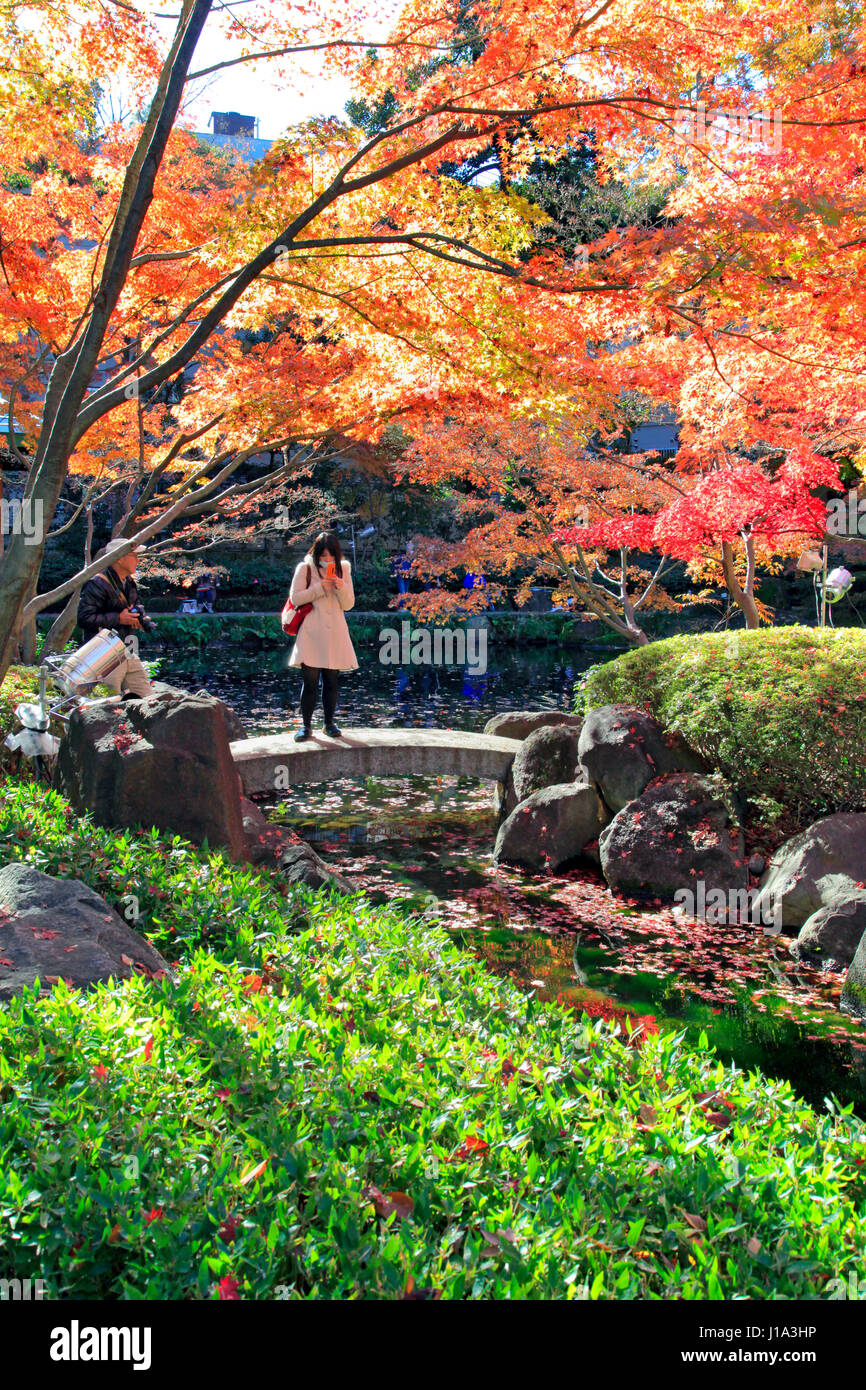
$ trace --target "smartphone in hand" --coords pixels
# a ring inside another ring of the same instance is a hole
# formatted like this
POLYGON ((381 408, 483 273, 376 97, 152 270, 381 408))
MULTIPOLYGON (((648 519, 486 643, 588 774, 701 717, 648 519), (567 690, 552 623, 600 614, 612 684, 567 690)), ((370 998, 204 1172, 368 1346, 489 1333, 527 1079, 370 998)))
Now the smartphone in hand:
POLYGON ((326 578, 330 579, 334 579, 336 574, 334 561, 327 561, 326 578))

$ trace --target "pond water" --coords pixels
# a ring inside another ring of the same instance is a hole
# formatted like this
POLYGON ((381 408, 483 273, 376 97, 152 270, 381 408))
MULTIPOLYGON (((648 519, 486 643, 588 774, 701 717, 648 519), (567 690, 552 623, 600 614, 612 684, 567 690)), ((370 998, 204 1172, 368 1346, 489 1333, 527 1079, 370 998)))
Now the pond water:
MULTIPOLYGON (((496 825, 490 784, 471 779, 418 777, 308 784, 264 804, 271 819, 291 826, 377 901, 397 900, 434 917, 491 968, 538 996, 647 1029, 677 1027, 696 1039, 703 1032, 725 1060, 790 1079, 798 1093, 820 1109, 829 1094, 866 1116, 866 1028, 837 1011, 842 975, 805 969, 788 955, 788 938, 763 937, 755 928, 717 927, 685 920, 660 903, 647 908, 612 896, 593 867, 538 878, 491 864, 496 825)), ((459 669, 381 666, 372 642, 368 653, 357 644, 361 670, 344 679, 337 719, 343 725, 480 728, 497 712, 518 708, 569 709, 575 678, 601 655, 586 648, 501 647, 482 677, 459 669)), ((296 727, 298 674, 287 669, 287 649, 254 651, 215 646, 193 656, 166 649, 158 671, 161 679, 193 689, 203 686, 235 707, 252 732, 296 727)))

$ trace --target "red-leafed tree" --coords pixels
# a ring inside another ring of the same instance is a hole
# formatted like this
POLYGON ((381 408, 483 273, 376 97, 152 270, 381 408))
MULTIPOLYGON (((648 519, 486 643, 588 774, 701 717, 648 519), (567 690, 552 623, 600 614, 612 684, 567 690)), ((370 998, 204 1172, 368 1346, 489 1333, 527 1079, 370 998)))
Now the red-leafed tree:
MULTIPOLYGON (((772 571, 781 557, 796 553, 825 530, 826 504, 814 491, 820 486, 839 487, 838 467, 824 457, 793 451, 776 467, 736 457, 723 459, 712 472, 692 477, 687 491, 655 512, 616 518, 585 527, 558 531, 558 540, 614 550, 626 545, 645 551, 657 551, 686 562, 693 579, 716 582, 721 578, 732 601, 743 611, 747 627, 758 628, 762 611, 754 589, 759 565, 772 571)), ((681 460, 679 478, 686 477, 681 460)))

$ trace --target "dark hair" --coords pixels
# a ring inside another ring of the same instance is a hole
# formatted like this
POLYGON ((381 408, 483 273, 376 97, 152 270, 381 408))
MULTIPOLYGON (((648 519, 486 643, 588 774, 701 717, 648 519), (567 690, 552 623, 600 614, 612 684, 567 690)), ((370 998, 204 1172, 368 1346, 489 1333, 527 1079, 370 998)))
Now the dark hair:
POLYGON ((338 577, 342 577, 342 552, 339 540, 333 531, 320 532, 315 539, 311 552, 314 565, 318 568, 323 551, 327 549, 333 555, 335 562, 335 571, 338 577))

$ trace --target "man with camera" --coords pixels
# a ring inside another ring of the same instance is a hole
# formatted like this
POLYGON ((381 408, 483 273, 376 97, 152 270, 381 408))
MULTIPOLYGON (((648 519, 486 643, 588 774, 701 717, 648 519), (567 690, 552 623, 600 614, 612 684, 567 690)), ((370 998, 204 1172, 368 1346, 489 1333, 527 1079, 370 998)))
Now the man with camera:
MULTIPOLYGON (((127 648, 128 658, 105 677, 105 682, 126 698, 144 698, 153 693, 151 682, 138 656, 138 639, 134 634, 139 631, 153 632, 155 627, 140 603, 134 577, 142 547, 137 546, 113 561, 104 572, 83 584, 80 596, 77 617, 85 643, 104 628, 122 637, 127 648)), ((120 538, 107 543, 97 558, 110 555, 127 543, 120 538)))

